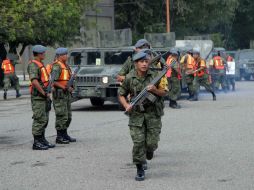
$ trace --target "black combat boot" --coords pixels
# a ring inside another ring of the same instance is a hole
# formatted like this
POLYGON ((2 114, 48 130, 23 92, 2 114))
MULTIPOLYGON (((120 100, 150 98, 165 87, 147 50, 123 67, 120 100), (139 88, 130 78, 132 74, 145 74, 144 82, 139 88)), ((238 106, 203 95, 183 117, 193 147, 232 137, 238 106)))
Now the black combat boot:
POLYGON ((136 164, 137 170, 137 174, 135 178, 136 181, 144 181, 145 177, 145 172, 143 168, 142 164, 136 164))
POLYGON ((34 140, 33 147, 32 146, 33 150, 47 150, 49 147, 43 143, 42 138, 42 136, 34 136, 34 140))
POLYGON ((3 97, 5 101, 7 98, 7 91, 4 91, 4 94, 3 97))
POLYGON ((67 139, 66 138, 64 132, 64 130, 57 130, 57 134, 56 141, 57 144, 69 144, 70 141, 67 139))
POLYGON ((235 91, 235 84, 232 84, 232 91, 235 91))
POLYGON ((187 97, 187 100, 189 100, 193 98, 193 94, 189 93, 189 97, 187 97))
POLYGON ((19 93, 19 90, 16 90, 16 98, 18 98, 22 95, 19 93))
POLYGON ((193 98, 188 99, 191 101, 198 101, 198 96, 196 92, 192 97, 193 98))
POLYGON ((169 107, 173 108, 174 109, 180 109, 180 107, 177 103, 176 101, 172 100, 170 100, 169 107))
POLYGON ((47 148, 54 148, 55 146, 55 145, 48 142, 45 137, 45 132, 43 132, 42 139, 43 144, 47 146, 49 147, 47 148))
POLYGON ((146 160, 145 160, 142 165, 144 170, 147 170, 148 169, 147 162, 146 160))
POLYGON ((68 141, 69 139, 69 142, 76 142, 76 138, 73 138, 68 135, 67 130, 66 128, 64 131, 63 129, 65 137, 68 141))
POLYGON ((213 97, 213 101, 216 101, 216 96, 214 92, 211 92, 213 97))
POLYGON ((151 160, 153 158, 154 152, 152 151, 146 151, 146 156, 147 160, 151 160))

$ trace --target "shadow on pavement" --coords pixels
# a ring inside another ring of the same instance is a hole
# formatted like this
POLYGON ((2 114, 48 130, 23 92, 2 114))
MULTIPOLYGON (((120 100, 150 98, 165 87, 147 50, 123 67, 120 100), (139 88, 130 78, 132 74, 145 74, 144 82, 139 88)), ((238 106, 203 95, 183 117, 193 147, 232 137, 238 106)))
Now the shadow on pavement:
POLYGON ((72 106, 72 111, 92 111, 90 112, 97 111, 95 112, 101 111, 105 112, 106 111, 120 111, 119 109, 119 105, 117 104, 107 104, 105 105, 100 107, 98 106, 99 107, 95 106, 72 106))

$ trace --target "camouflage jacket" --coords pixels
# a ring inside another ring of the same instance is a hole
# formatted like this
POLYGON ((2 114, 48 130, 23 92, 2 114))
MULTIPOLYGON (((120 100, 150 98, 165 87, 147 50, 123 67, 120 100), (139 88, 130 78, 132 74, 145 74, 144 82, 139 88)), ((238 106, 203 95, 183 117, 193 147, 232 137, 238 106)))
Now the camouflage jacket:
MULTIPOLYGON (((150 84, 153 79, 157 76, 158 72, 153 72, 155 71, 148 70, 146 76, 142 77, 139 77, 136 72, 137 71, 133 69, 126 77, 126 78, 123 83, 120 87, 118 91, 119 95, 123 96, 127 96, 129 93, 131 97, 132 98, 138 95, 146 86, 150 84)), ((155 115, 159 117, 163 115, 164 114, 163 110, 164 106, 163 97, 161 97, 157 96, 156 102, 152 103, 147 100, 144 103, 145 112, 141 112, 136 106, 130 113, 130 116, 129 125, 134 125, 138 126, 142 125, 144 118, 144 114, 148 114, 155 115)), ((166 91, 168 91, 168 85, 166 77, 163 77, 160 82, 157 86, 157 88, 162 89, 166 91)))
POLYGON ((135 65, 134 67, 134 62, 133 62, 131 57, 129 56, 125 62, 124 62, 123 66, 119 72, 118 71, 118 75, 122 76, 126 76, 133 68, 134 70, 135 65))

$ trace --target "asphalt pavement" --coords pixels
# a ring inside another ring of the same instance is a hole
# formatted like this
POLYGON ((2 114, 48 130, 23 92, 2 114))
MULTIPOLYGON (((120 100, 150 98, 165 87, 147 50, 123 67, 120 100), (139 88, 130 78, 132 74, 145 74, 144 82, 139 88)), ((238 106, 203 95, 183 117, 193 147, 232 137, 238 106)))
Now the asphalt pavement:
MULTIPOLYGON (((132 143, 127 125, 128 117, 118 110, 118 105, 107 102, 103 108, 92 107, 88 100, 81 100, 72 104, 73 118, 70 128, 70 134, 79 140, 75 143, 64 145, 58 145, 53 149, 45 151, 33 151, 31 130, 32 120, 32 114, 28 89, 24 88, 22 97, 15 99, 15 91, 11 90, 7 101, 3 101, 1 91, 0 96, 0 190, 7 190, 117 190, 132 190, 136 189, 159 190, 253 190, 254 162, 254 130, 253 126, 254 120, 254 82, 237 82, 236 92, 222 93, 217 93, 217 101, 212 101, 212 96, 207 93, 201 93, 198 102, 191 102, 187 100, 180 100, 181 109, 177 110, 169 109, 167 100, 165 103, 165 115, 162 120, 163 125, 159 147, 155 154, 154 159, 148 162, 148 169, 146 173, 146 180, 142 182, 136 182, 134 179, 136 171, 135 167, 132 163, 131 155, 132 143)), ((54 110, 50 114, 50 121, 46 133, 48 140, 54 142, 56 135, 54 127, 55 115, 54 110)))

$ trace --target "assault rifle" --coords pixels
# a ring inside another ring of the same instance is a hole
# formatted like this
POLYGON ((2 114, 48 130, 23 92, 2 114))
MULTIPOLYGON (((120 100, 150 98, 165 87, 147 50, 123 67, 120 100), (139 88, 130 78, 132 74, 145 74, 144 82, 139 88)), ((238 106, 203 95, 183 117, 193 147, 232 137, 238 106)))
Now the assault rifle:
MULTIPOLYGON (((50 78, 47 88, 45 90, 46 94, 50 94, 52 91, 52 85, 56 77, 56 72, 54 71, 53 70, 50 76, 50 78)), ((52 100, 47 96, 46 97, 46 111, 50 111, 51 109, 52 100)))
MULTIPOLYGON (((131 107, 133 107, 137 105, 139 106, 141 111, 144 111, 143 103, 147 98, 151 103, 155 102, 156 98, 156 96, 148 91, 147 88, 144 88, 130 103, 131 107)), ((166 65, 165 65, 163 69, 158 75, 158 76, 153 79, 149 85, 157 85, 159 81, 160 81, 162 77, 164 77, 170 67, 172 67, 172 65, 176 64, 176 61, 174 61, 170 66, 166 65)), ((125 114, 127 114, 127 111, 125 111, 125 114)))
POLYGON ((51 93, 52 91, 52 85, 55 80, 56 76, 56 72, 54 71, 51 72, 51 73, 49 82, 47 87, 45 91, 47 94, 51 93))
POLYGON ((168 51, 162 54, 158 54, 149 61, 149 65, 151 65, 150 69, 155 70, 161 70, 164 68, 158 68, 153 66, 156 66, 157 63, 160 62, 161 58, 164 58, 164 56, 166 60, 168 54, 169 54, 170 51, 168 51))
POLYGON ((80 66, 77 66, 74 70, 72 75, 71 76, 71 77, 67 84, 67 89, 72 86, 73 86, 74 82, 75 79, 77 74, 80 69, 80 66))
POLYGON ((204 68, 200 68, 193 71, 187 72, 186 73, 187 75, 191 75, 197 72, 202 70, 204 68))

